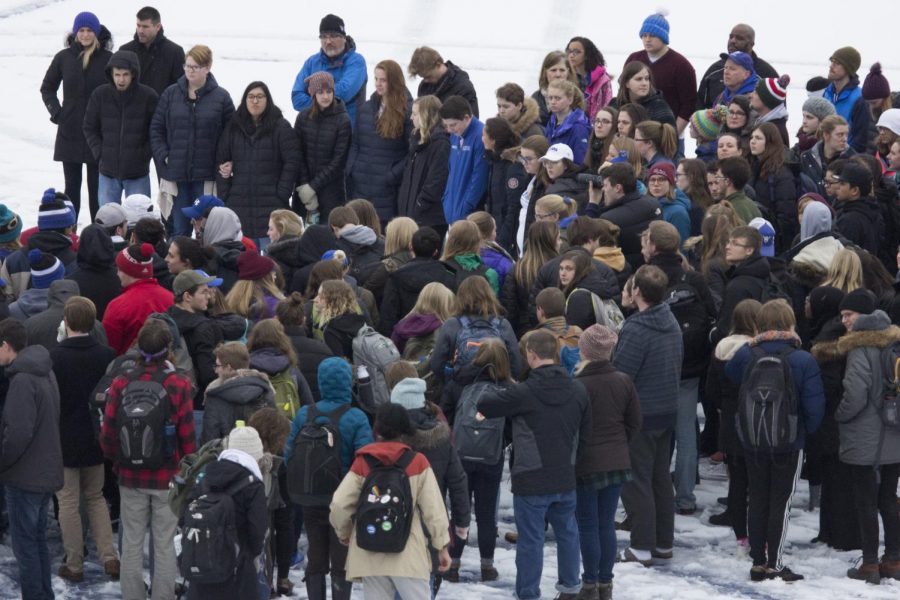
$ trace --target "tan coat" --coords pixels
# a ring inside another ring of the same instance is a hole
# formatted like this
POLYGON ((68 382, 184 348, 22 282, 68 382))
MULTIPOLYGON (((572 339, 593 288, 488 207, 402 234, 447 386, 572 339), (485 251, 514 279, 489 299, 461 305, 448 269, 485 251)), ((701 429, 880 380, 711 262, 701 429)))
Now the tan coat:
POLYGON ((350 470, 334 494, 330 508, 330 522, 340 540, 350 539, 346 568, 347 580, 371 576, 385 576, 430 579, 432 562, 425 531, 427 531, 434 549, 439 550, 449 544, 449 522, 445 505, 435 477, 425 455, 417 454, 406 470, 410 483, 414 510, 409 539, 402 553, 393 554, 369 552, 358 547, 353 519, 365 479, 370 469, 363 455, 367 454, 375 457, 385 464, 392 464, 397 461, 408 446, 398 442, 376 442, 359 449, 350 470))

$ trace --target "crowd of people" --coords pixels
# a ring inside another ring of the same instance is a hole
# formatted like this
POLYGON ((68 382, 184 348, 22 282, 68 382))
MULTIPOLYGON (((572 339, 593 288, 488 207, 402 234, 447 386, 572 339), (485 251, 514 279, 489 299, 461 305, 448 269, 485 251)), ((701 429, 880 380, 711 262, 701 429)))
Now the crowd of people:
POLYGON ((289 575, 305 533, 307 598, 349 599, 355 581, 368 599, 424 600, 465 581, 459 570, 474 516, 482 582, 514 576, 516 598, 539 599, 547 528, 556 537, 558 599, 612 599, 615 561, 665 567, 676 553, 675 514, 699 518, 695 493, 701 456, 707 475, 729 480, 725 509, 703 525, 730 527, 752 581, 804 579, 783 557, 791 500, 802 475, 821 524, 815 542, 863 554, 846 576, 872 584, 900 576, 900 290, 896 284, 900 258, 900 101, 875 62, 860 86, 861 54, 849 46, 831 53, 827 76, 808 81, 801 128, 792 146, 785 100, 790 79, 755 54, 753 28, 736 24, 722 56, 698 80, 690 61, 669 46, 669 23, 663 14, 651 14, 639 27, 643 49, 630 55, 616 78, 594 42, 579 35, 544 58, 533 95, 512 81, 496 89, 497 116, 479 120, 477 93, 466 72, 430 46, 415 48, 405 73, 421 79, 414 99, 396 60, 378 61, 369 97, 367 63, 338 15, 326 15, 318 26, 321 49, 306 60, 292 85, 293 128, 261 80, 248 83, 237 106, 212 75, 213 50, 200 44, 186 51, 165 36, 157 9, 140 9, 134 39, 113 53, 111 34, 94 13, 81 12, 45 77, 40 91, 57 131, 54 160, 62 162, 66 189, 43 191, 35 226, 0 204, 0 367, 0 483, 23 599, 54 598, 46 533, 51 506, 60 525, 65 554, 57 574, 72 584, 85 581, 85 521, 106 576, 121 583, 122 598, 265 598, 296 593, 289 575), (508 464, 513 495, 515 574, 495 568, 500 487, 508 464), (91 224, 76 232, 85 166, 91 224), (149 584, 144 578, 146 529, 151 531, 149 584), (697 139, 696 158, 685 158, 684 135, 697 139), (159 199, 151 200, 151 160, 158 178, 159 199), (620 555, 615 530, 631 536, 620 555))

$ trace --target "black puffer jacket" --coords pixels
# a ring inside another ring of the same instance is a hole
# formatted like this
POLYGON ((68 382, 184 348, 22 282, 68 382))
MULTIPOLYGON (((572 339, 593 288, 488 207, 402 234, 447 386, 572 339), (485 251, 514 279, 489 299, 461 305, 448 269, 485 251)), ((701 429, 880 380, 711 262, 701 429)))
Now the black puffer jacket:
POLYGON ((797 214, 797 193, 793 173, 785 164, 774 174, 766 176, 761 175, 759 162, 754 159, 751 163, 752 175, 750 185, 754 188, 756 202, 764 208, 768 215, 768 219, 775 229, 776 233, 776 252, 785 251, 791 247, 793 239, 799 229, 797 214))
POLYGON ((383 223, 397 215, 397 194, 402 181, 412 128, 410 115, 412 100, 408 93, 403 130, 399 138, 391 139, 382 137, 377 131, 377 119, 381 104, 381 98, 375 91, 367 102, 358 107, 350 154, 346 169, 348 176, 348 194, 351 199, 362 198, 371 201, 383 223))
POLYGON ((450 143, 448 134, 439 125, 433 129, 427 142, 419 143, 418 135, 414 135, 409 147, 409 151, 398 196, 398 215, 413 218, 420 226, 431 225, 446 225, 443 209, 442 199, 449 174, 450 143))
POLYGON ((420 82, 417 95, 420 98, 427 95, 435 95, 443 102, 451 96, 458 95, 466 99, 469 103, 474 117, 478 118, 479 114, 477 95, 474 86, 470 80, 468 73, 449 61, 444 61, 448 71, 437 83, 420 82))
POLYGON ((193 362, 196 380, 196 392, 194 400, 194 410, 203 410, 203 401, 205 389, 217 376, 215 369, 215 357, 213 353, 217 345, 223 341, 223 335, 212 319, 208 318, 205 314, 188 312, 173 304, 167 311, 175 322, 181 335, 184 339, 190 356, 193 362))
POLYGON ((335 356, 343 357, 352 362, 353 358, 353 351, 352 346, 353 340, 361 328, 367 325, 364 315, 353 313, 347 313, 333 318, 324 325, 323 332, 324 342, 335 356))
POLYGON ((154 89, 158 94, 162 94, 165 89, 176 82, 183 74, 183 66, 185 58, 185 53, 182 47, 165 37, 162 26, 149 47, 140 42, 136 33, 133 40, 123 45, 120 49, 133 52, 138 56, 141 72, 140 82, 154 89))
MULTIPOLYGON (((578 283, 577 287, 589 290, 604 299, 615 298, 620 292, 616 274, 607 264, 593 258, 594 270, 588 274, 578 283)), ((535 314, 535 300, 539 292, 548 287, 557 287, 559 283, 559 265, 564 257, 559 256, 544 264, 538 272, 530 293, 528 315, 535 314)), ((588 313, 593 319, 593 309, 586 305, 574 310, 577 315, 584 314, 586 320, 588 313)), ((590 298, 584 293, 584 300, 579 298, 576 303, 580 305, 585 302, 590 303, 590 298)), ((570 247, 570 251, 589 252, 580 246, 570 247)), ((579 325, 574 320, 572 324, 579 325)))
POLYGON ((307 381, 315 401, 321 400, 318 384, 318 367, 321 362, 334 354, 324 342, 308 337, 306 331, 303 327, 289 326, 285 328, 285 333, 290 339, 296 353, 300 370, 307 381))
MULTIPOLYGON (((676 127, 676 120, 673 111, 658 89, 654 93, 636 102, 647 110, 649 114, 648 120, 656 121, 676 127)), ((615 98, 609 105, 615 108, 621 108, 615 98)))
POLYGON ((66 277, 79 285, 79 294, 90 299, 95 303, 97 314, 97 320, 102 321, 106 308, 110 301, 119 295, 122 290, 114 260, 115 254, 112 241, 109 235, 101 226, 92 224, 88 226, 81 232, 77 254, 76 268, 66 277))
POLYGON ((598 204, 588 203, 584 214, 591 217, 604 219, 614 223, 620 228, 619 244, 625 256, 626 261, 635 269, 644 263, 641 252, 640 235, 648 227, 650 222, 662 218, 662 211, 659 201, 647 195, 641 195, 637 190, 628 194, 611 206, 602 206, 598 204))
POLYGON ((577 210, 578 214, 584 214, 588 199, 588 184, 577 180, 577 176, 588 169, 579 165, 575 170, 563 173, 559 178, 550 182, 544 191, 544 195, 555 194, 565 197, 571 198, 577 202, 578 208, 577 210))
POLYGON ((239 369, 234 376, 224 380, 218 379, 213 380, 206 389, 204 403, 203 428, 200 443, 227 436, 235 425, 235 421, 242 416, 247 417, 250 411, 263 405, 275 408, 274 391, 266 375, 253 369, 239 369))
POLYGON ((293 278, 295 271, 304 265, 300 262, 299 249, 301 237, 292 235, 284 235, 276 242, 271 243, 265 250, 267 256, 276 262, 281 269, 285 280, 289 285, 293 278))
POLYGON ((326 250, 337 248, 337 239, 328 225, 313 225, 306 228, 299 241, 296 248, 297 265, 289 286, 289 291, 297 291, 305 295, 309 275, 312 269, 326 250))
POLYGON ((336 98, 331 106, 312 117, 312 108, 307 108, 298 114, 294 126, 299 138, 300 160, 297 185, 309 184, 316 192, 323 221, 331 209, 344 204, 346 199, 344 175, 351 143, 351 123, 343 102, 336 98))
POLYGON ((216 149, 219 137, 234 113, 234 104, 228 92, 219 86, 214 76, 210 73, 205 84, 196 93, 196 101, 189 100, 187 79, 183 76, 162 93, 152 121, 150 131, 153 156, 161 177, 171 182, 213 181, 219 169, 216 163, 216 149))
POLYGON ((719 313, 719 317, 713 330, 710 335, 711 343, 716 344, 722 339, 730 334, 732 315, 737 304, 744 299, 753 299, 761 301, 764 293, 768 286, 771 269, 768 259, 761 256, 752 256, 736 265, 732 266, 727 270, 728 279, 719 313))
POLYGON ((82 68, 82 47, 77 41, 74 34, 69 34, 65 41, 65 48, 55 55, 44 77, 40 90, 43 102, 50 115, 50 121, 58 126, 54 150, 54 161, 96 164, 96 160, 92 154, 84 137, 83 128, 84 117, 89 99, 94 90, 108 82, 105 71, 106 66, 111 56, 112 41, 110 32, 102 25, 98 40, 100 46, 92 55, 86 70, 82 68), (63 90, 63 101, 61 105, 57 93, 61 83, 63 90))
POLYGON ((531 176, 526 173, 523 166, 517 159, 518 148, 509 148, 498 155, 491 151, 485 152, 485 159, 490 165, 488 193, 485 208, 494 218, 497 230, 496 241, 506 251, 515 254, 515 235, 521 206, 520 202, 521 196, 531 176))
POLYGON ((840 201, 835 204, 836 217, 834 225, 836 230, 850 241, 871 253, 877 255, 885 231, 883 217, 880 208, 874 198, 867 196, 854 201, 840 201))
POLYGON ((105 69, 110 83, 99 87, 92 93, 86 109, 83 126, 85 138, 95 160, 99 162, 99 170, 103 175, 116 179, 136 179, 149 175, 149 163, 152 156, 149 135, 149 127, 158 102, 158 95, 153 89, 138 82, 140 68, 137 56, 131 52, 120 50, 113 55, 105 69), (112 68, 129 69, 133 77, 131 85, 123 92, 118 91, 112 80, 112 68))
POLYGON ((379 331, 386 335, 390 335, 395 325, 412 310, 422 289, 429 283, 434 282, 442 283, 451 290, 455 288, 455 277, 440 261, 430 258, 424 258, 416 257, 404 266, 389 274, 385 285, 382 302, 380 308, 380 324, 379 331))
POLYGON ((824 197, 828 196, 825 190, 824 176, 828 166, 832 161, 840 159, 848 159, 857 153, 850 146, 843 152, 839 155, 833 157, 830 161, 825 158, 823 151, 823 142, 819 141, 811 148, 800 155, 800 167, 802 174, 808 177, 816 185, 817 193, 824 197))
POLYGON ((501 290, 500 300, 507 312, 506 317, 515 331, 517 339, 521 337, 524 333, 533 328, 536 321, 535 317, 528 314, 528 303, 531 289, 520 283, 517 278, 515 269, 511 269, 507 274, 501 290))
POLYGON ((217 177, 217 195, 239 216, 244 235, 254 240, 266 236, 270 212, 277 209, 289 209, 300 158, 296 134, 277 106, 271 105, 263 116, 259 124, 255 126, 247 110, 237 110, 226 126, 219 140, 216 158, 216 165, 229 161, 233 162, 232 177, 225 179, 217 177))

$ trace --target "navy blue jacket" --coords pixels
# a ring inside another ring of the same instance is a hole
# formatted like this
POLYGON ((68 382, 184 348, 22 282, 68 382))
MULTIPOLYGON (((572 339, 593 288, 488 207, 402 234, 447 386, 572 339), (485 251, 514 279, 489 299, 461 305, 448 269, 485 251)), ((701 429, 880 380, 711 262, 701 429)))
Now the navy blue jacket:
POLYGON ((153 156, 161 177, 172 182, 213 181, 217 175, 216 152, 219 137, 234 113, 234 104, 228 92, 219 86, 214 76, 210 73, 204 86, 196 91, 196 101, 189 101, 187 80, 184 76, 164 91, 160 98, 150 129, 153 156))
POLYGON ((497 231, 496 242, 503 248, 509 252, 515 252, 515 237, 521 205, 521 196, 531 176, 526 173, 523 165, 516 160, 517 149, 509 148, 498 156, 493 152, 486 152, 484 158, 490 166, 489 184, 485 210, 491 214, 495 220, 497 231))
POLYGON ((360 106, 356 116, 356 124, 352 138, 351 147, 346 169, 347 174, 349 198, 364 198, 373 203, 380 219, 385 222, 397 215, 397 195, 403 176, 412 128, 411 115, 412 98, 407 95, 407 103, 403 130, 401 136, 395 139, 384 138, 377 133, 377 122, 378 112, 381 106, 381 98, 377 93, 373 93, 369 100, 360 106))
POLYGON ((442 198, 446 187, 449 174, 450 140, 449 135, 440 125, 433 129, 427 142, 421 143, 418 135, 414 135, 410 143, 409 155, 406 161, 402 181, 398 195, 398 215, 412 218, 421 226, 446 225, 442 202, 442 198))

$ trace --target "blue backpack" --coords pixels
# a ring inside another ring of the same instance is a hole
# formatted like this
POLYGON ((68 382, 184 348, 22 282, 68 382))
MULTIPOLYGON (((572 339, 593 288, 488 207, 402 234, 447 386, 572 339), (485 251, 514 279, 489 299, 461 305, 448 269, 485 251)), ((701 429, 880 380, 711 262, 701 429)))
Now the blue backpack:
POLYGON ((500 328, 501 322, 499 318, 495 317, 489 320, 481 317, 472 318, 464 316, 459 318, 461 327, 456 339, 456 347, 451 365, 453 373, 458 373, 461 368, 471 363, 484 340, 490 338, 501 338, 500 328))

